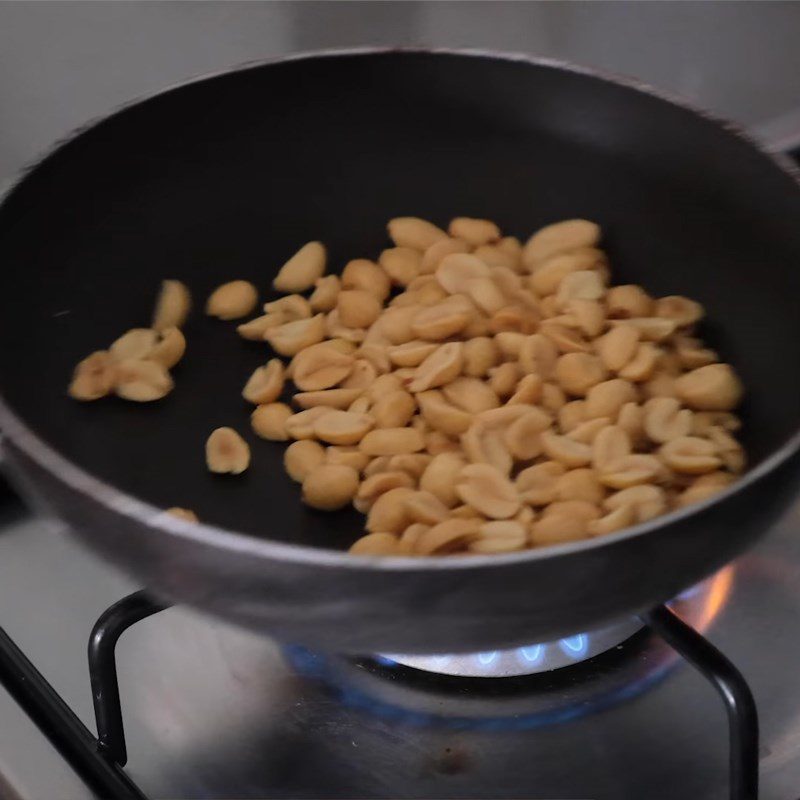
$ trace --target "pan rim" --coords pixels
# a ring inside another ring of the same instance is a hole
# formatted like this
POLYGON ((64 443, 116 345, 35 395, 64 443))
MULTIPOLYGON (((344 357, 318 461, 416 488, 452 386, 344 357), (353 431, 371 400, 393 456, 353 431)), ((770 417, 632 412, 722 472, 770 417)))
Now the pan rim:
MULTIPOLYGON (((37 465, 77 492, 85 494, 111 511, 145 526, 182 539, 259 558, 317 566, 395 572, 409 571, 468 570, 516 565, 601 549, 681 522, 748 489, 800 450, 800 428, 769 456, 727 488, 711 498, 602 537, 506 554, 414 557, 354 555, 344 551, 271 540, 202 522, 194 523, 166 514, 164 510, 119 488, 79 466, 42 439, 10 408, 0 389, 0 431, 37 465)), ((270 65, 329 58, 397 54, 419 54, 480 59, 526 64, 597 79, 654 98, 701 118, 729 133, 764 156, 800 187, 800 170, 782 153, 772 152, 737 124, 708 111, 679 96, 632 77, 587 67, 563 60, 487 49, 402 46, 368 46, 313 50, 248 61, 229 68, 208 72, 132 99, 84 123, 58 139, 39 156, 21 168, 0 197, 0 209, 28 175, 74 139, 134 106, 201 82, 270 65)))

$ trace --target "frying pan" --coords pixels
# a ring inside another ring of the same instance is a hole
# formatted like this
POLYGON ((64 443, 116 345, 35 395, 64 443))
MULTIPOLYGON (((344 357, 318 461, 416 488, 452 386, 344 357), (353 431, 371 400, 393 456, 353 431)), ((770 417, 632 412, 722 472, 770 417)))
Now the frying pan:
POLYGON ((645 88, 568 66, 521 57, 455 52, 369 50, 316 54, 257 64, 174 88, 123 109, 73 135, 22 177, 0 208, 0 260, 7 278, 0 299, 0 420, 14 472, 81 540, 165 598, 190 604, 285 640, 343 652, 456 652, 522 644, 586 630, 661 603, 735 557, 762 535, 795 494, 800 456, 800 191, 791 170, 729 127, 645 88), (399 215, 418 215, 443 225, 454 215, 489 217, 520 238, 554 220, 579 216, 600 222, 617 281, 641 283, 656 295, 687 294, 706 305, 709 320, 703 334, 740 373, 747 387, 744 440, 753 464, 746 477, 714 499, 602 538, 509 555, 419 559, 354 557, 342 551, 362 532, 364 518, 354 512, 324 514, 305 508, 282 466, 283 445, 253 439, 239 391, 246 377, 269 356, 265 345, 242 342, 231 325, 203 316, 201 303, 216 285, 236 277, 251 280, 266 292, 277 269, 304 241, 322 239, 336 269, 355 256, 375 257, 386 244, 385 222, 399 215), (190 285, 198 306, 185 328, 189 352, 174 372, 177 389, 163 401, 142 406, 112 399, 81 405, 64 395, 73 364, 131 327, 148 324, 158 283, 169 276, 190 285), (209 432, 220 425, 233 425, 252 442, 252 467, 241 477, 211 475, 204 466, 203 445, 209 432), (158 513, 173 504, 195 509, 203 523, 196 526, 158 513))

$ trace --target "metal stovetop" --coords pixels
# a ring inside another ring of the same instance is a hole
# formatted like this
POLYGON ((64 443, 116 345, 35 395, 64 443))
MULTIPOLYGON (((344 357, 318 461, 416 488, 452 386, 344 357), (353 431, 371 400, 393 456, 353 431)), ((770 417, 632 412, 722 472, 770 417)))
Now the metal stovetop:
MULTIPOLYGON (((124 634, 117 651, 129 756, 127 771, 151 798, 437 797, 703 799, 727 796, 727 730, 723 707, 709 684, 685 662, 664 656, 664 646, 650 634, 594 662, 530 680, 511 692, 475 684, 442 686, 439 680, 408 682, 389 670, 378 671, 296 653, 290 659, 276 643, 183 608, 172 608, 139 623, 124 634), (332 675, 340 689, 332 689, 323 678, 332 675)), ((762 797, 766 800, 797 800, 800 792, 800 638, 796 633, 800 605, 800 507, 736 565, 731 591, 707 635, 739 666, 753 689, 760 710, 762 797)), ((136 587, 78 547, 65 533, 25 514, 6 512, 0 527, 0 622, 91 730, 94 726, 85 646, 94 621, 106 607, 136 587)), ((0 691, 0 795, 33 799, 81 800, 91 795, 10 698, 0 691)))

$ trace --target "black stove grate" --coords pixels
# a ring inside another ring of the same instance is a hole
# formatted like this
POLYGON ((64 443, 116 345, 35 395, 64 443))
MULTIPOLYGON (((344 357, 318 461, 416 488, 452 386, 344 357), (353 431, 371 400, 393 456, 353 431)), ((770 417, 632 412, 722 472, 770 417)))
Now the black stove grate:
MULTIPOLYGON (((0 682, 92 791, 100 798, 115 800, 146 800, 146 796, 124 771, 127 755, 116 668, 115 649, 120 636, 132 625, 167 608, 143 591, 138 591, 110 606, 98 619, 92 631, 88 647, 89 667, 98 736, 91 733, 7 634, 0 627, 0 682)), ((756 800, 758 796, 758 718, 753 696, 743 676, 727 658, 699 633, 685 623, 665 605, 642 615, 642 621, 706 677, 722 697, 728 714, 730 743, 730 800, 756 800)))

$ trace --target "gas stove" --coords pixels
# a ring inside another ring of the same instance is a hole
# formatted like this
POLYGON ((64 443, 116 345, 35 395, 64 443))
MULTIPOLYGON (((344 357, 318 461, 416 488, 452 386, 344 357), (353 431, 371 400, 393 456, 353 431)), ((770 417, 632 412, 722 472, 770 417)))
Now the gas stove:
MULTIPOLYGON (((0 615, 6 679, 9 651, 18 655, 11 671, 41 689, 64 734, 78 752, 98 754, 105 777, 83 773, 90 786, 111 785, 107 796, 194 798, 475 798, 720 799, 729 796, 728 725, 723 704, 709 682, 665 641, 664 619, 626 620, 606 631, 576 632, 572 637, 512 650, 421 658, 396 654, 350 658, 278 643, 182 607, 163 609, 116 573, 84 551, 52 523, 34 518, 18 506, 7 506, 0 525, 0 615), (91 679, 85 650, 94 626, 91 679), (94 694, 98 700, 100 745, 95 739, 94 694), (122 711, 112 702, 118 686, 122 711)), ((800 789, 800 639, 794 634, 800 614, 800 507, 769 532, 757 549, 675 601, 673 609, 731 659, 751 687, 761 717, 760 798, 798 800, 800 789)), ((0 693, 0 797, 81 800, 94 795, 66 759, 6 693, 0 693)), ((33 717, 52 738, 51 716, 33 717)))

